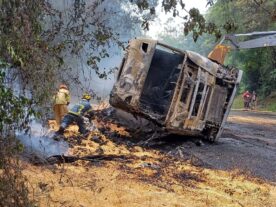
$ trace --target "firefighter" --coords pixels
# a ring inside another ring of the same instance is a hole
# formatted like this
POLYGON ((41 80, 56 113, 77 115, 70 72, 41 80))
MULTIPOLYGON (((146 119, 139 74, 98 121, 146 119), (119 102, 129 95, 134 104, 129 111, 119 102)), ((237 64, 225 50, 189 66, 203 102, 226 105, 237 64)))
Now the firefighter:
POLYGON ((91 97, 89 94, 85 93, 84 93, 80 102, 72 107, 69 111, 67 115, 65 115, 61 123, 59 130, 55 133, 54 138, 54 139, 58 139, 58 136, 63 134, 65 130, 70 124, 75 123, 78 125, 79 129, 78 131, 83 135, 85 136, 88 131, 86 129, 84 121, 84 116, 92 112, 92 106, 90 105, 90 101, 91 97))
POLYGON ((54 114, 57 126, 59 127, 62 119, 68 112, 68 110, 67 106, 69 105, 70 101, 70 93, 67 86, 63 84, 61 84, 58 91, 57 92, 54 96, 53 98, 54 102, 54 108, 53 106, 54 112, 54 114))

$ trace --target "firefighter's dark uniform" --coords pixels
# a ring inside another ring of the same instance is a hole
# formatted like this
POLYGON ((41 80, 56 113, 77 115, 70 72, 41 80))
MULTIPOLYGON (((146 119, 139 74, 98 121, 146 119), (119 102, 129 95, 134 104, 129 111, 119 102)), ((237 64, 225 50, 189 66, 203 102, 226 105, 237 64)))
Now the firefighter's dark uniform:
POLYGON ((79 128, 79 132, 84 135, 87 131, 82 117, 87 113, 93 110, 92 109, 92 108, 89 101, 90 100, 82 99, 79 103, 73 106, 67 115, 65 115, 62 121, 59 129, 56 133, 56 135, 59 135, 64 133, 64 131, 70 124, 75 123, 77 124, 79 128))

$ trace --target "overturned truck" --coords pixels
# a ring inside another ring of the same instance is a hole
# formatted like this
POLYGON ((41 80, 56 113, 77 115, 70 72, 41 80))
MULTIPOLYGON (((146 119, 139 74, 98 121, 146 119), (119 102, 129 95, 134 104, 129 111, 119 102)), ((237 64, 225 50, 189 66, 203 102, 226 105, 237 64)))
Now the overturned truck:
POLYGON ((120 66, 117 80, 111 92, 110 99, 110 104, 116 108, 141 116, 155 123, 169 133, 187 136, 202 136, 211 141, 217 140, 221 134, 232 104, 237 88, 242 76, 242 71, 234 68, 229 69, 198 54, 190 51, 183 51, 154 40, 148 39, 135 39, 130 41, 125 55, 120 66))

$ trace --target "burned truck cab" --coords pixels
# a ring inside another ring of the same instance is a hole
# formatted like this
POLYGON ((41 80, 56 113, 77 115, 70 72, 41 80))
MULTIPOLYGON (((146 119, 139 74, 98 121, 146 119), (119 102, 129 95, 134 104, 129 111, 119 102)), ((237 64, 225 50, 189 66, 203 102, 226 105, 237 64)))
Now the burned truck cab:
POLYGON ((110 104, 116 108, 144 117, 160 126, 170 133, 187 136, 202 136, 212 141, 217 140, 221 134, 228 115, 236 92, 242 76, 242 71, 234 68, 229 69, 198 54, 190 51, 183 51, 152 39, 135 39, 130 41, 121 65, 119 69, 117 80, 111 92, 110 99, 110 104))

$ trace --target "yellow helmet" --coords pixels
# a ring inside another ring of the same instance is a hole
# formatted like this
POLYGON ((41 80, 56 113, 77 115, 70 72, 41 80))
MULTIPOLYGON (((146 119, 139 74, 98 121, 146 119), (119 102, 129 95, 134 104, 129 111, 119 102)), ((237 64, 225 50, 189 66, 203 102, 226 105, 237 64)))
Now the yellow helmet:
POLYGON ((90 100, 91 99, 91 95, 87 94, 89 93, 84 93, 82 97, 82 99, 90 100))

